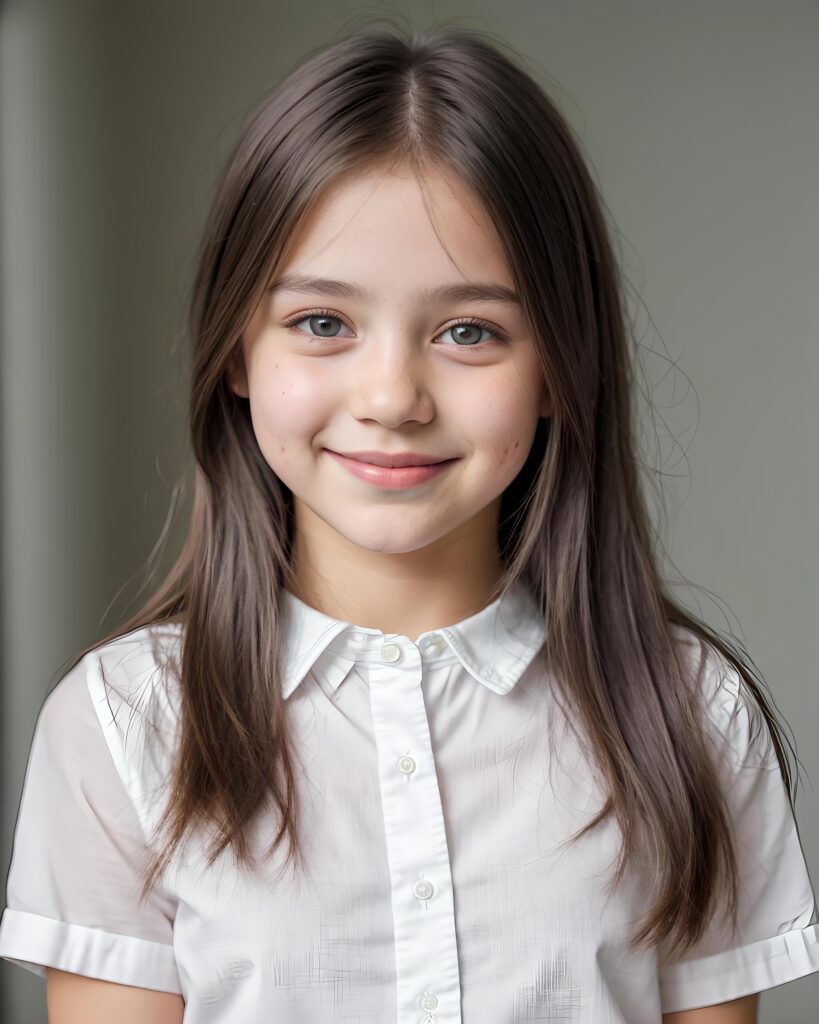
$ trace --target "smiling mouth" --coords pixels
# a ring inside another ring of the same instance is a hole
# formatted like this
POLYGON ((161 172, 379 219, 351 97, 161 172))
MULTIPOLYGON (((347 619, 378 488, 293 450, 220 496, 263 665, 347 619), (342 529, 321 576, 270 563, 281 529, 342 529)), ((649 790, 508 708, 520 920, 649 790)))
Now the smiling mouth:
POLYGON ((385 453, 364 451, 347 453, 328 449, 324 449, 331 453, 362 464, 379 466, 383 468, 406 468, 440 464, 447 462, 455 461, 455 458, 439 459, 418 453, 396 453, 392 455, 385 453))
POLYGON ((329 449, 323 450, 349 472, 361 480, 375 486, 388 489, 411 488, 432 480, 441 474, 452 464, 459 461, 459 457, 421 465, 413 465, 401 467, 387 467, 358 460, 329 449))

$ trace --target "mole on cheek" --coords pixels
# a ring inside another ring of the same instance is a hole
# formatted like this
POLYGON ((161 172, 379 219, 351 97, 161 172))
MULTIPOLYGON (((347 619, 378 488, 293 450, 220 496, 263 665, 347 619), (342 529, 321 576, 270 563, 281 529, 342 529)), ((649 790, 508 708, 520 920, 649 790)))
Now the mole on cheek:
POLYGON ((515 441, 513 446, 506 446, 502 456, 502 460, 506 459, 510 451, 518 448, 520 443, 519 441, 515 441))

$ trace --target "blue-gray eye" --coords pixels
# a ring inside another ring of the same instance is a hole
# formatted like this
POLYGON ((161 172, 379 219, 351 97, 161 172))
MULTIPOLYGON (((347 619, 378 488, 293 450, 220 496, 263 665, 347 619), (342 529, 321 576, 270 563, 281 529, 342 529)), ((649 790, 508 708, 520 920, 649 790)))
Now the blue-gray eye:
MULTIPOLYGON (((498 343, 503 344, 509 338, 489 322, 478 318, 466 317, 446 328, 436 336, 436 341, 448 332, 458 332, 456 337, 465 344, 442 346, 473 350, 486 348, 498 343), (480 338, 480 331, 485 331, 492 340, 480 338)), ((284 323, 282 326, 319 339, 333 339, 339 337, 339 327, 332 324, 347 326, 341 317, 327 310, 318 309, 297 315, 284 323), (301 330, 298 325, 308 321, 312 333, 301 330)))
POLYGON ((449 331, 458 332, 455 336, 469 344, 462 346, 454 346, 457 347, 474 347, 474 345, 481 343, 480 333, 485 330, 492 337, 492 332, 487 328, 475 323, 465 321, 465 322, 454 325, 445 329, 441 336, 449 331), (462 333, 466 331, 467 337, 462 333))

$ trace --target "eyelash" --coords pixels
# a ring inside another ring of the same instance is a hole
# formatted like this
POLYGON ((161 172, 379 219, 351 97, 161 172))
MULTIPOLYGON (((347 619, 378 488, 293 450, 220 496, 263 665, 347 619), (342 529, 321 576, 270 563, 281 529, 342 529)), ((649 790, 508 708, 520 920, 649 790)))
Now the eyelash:
MULTIPOLYGON (((454 327, 466 324, 482 328, 490 332, 495 340, 495 342, 484 341, 473 345, 459 345, 443 346, 473 351, 482 351, 487 348, 491 348, 496 341, 502 344, 508 341, 508 336, 498 330, 489 322, 480 318, 472 317, 465 317, 452 323, 443 329, 437 337, 454 327)), ((328 309, 316 309, 307 311, 289 319, 283 323, 284 327, 294 329, 296 324, 312 317, 327 317, 338 320, 350 328, 343 317, 328 309)), ((337 339, 331 337, 323 338, 312 335, 305 335, 315 341, 321 342, 331 342, 337 339)))

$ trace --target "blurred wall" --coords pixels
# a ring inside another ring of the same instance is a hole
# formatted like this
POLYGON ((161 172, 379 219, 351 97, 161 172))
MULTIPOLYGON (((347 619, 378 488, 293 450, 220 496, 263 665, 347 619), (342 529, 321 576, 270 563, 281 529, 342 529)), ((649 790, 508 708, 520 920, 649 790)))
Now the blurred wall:
MULTIPOLYGON (((42 697, 72 653, 116 625, 142 581, 141 570, 165 523, 173 485, 187 464, 184 414, 186 354, 180 335, 196 244, 216 176, 249 108, 310 49, 331 42, 353 18, 400 10, 419 26, 448 19, 494 31, 522 50, 581 137, 620 238, 649 405, 644 410, 645 462, 662 473, 672 574, 703 587, 679 594, 714 624, 742 635, 793 731, 805 774, 796 806, 800 832, 814 885, 819 884, 819 799, 810 784, 819 764, 814 738, 819 720, 819 690, 813 644, 819 622, 819 551, 814 532, 819 511, 817 289, 819 278, 818 6, 798 0, 551 2, 369 5, 250 3, 7 0, 0 10, 0 633, 2 733, 2 872, 5 880, 29 744, 42 697)), ((1 1020, 37 1024, 46 1020, 43 981, 3 961, 1 1020)), ((765 992, 759 1021, 770 1024, 808 1021, 819 996, 819 975, 765 992)))

